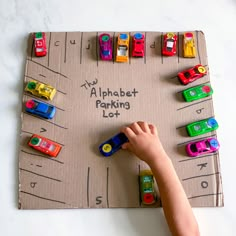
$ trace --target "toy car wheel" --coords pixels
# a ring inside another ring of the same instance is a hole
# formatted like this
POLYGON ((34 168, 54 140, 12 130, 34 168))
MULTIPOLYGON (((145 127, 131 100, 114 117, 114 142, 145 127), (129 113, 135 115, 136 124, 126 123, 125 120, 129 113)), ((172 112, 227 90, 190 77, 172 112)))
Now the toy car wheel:
POLYGON ((210 141, 210 145, 215 148, 218 148, 219 146, 219 144, 217 140, 215 139, 211 139, 210 141))
POLYGON ((107 35, 103 35, 102 37, 102 41, 105 42, 106 42, 111 38, 107 35))
POLYGON ((38 145, 40 141, 40 139, 36 137, 35 137, 31 139, 30 143, 33 145, 38 145))
POLYGON ((174 36, 174 34, 172 33, 167 33, 167 38, 173 38, 174 36))
POLYGON ((193 34, 189 32, 184 35, 188 38, 192 38, 193 36, 193 34))
POLYGON ((40 96, 44 99, 49 100, 48 97, 44 96, 40 96))
POLYGON ((212 119, 209 119, 207 123, 210 127, 215 128, 213 127, 217 126, 217 122, 214 118, 210 118, 212 119))
POLYGON ((198 69, 199 73, 203 74, 203 73, 207 72, 206 71, 205 67, 201 66, 199 66, 198 69))
POLYGON ((146 204, 150 204, 154 202, 155 199, 154 198, 153 194, 149 193, 145 193, 143 196, 143 200, 146 204))
POLYGON ((127 34, 120 34, 120 39, 124 40, 128 39, 128 38, 127 34))
POLYGON ((206 93, 209 93, 211 90, 210 86, 206 86, 208 85, 202 87, 202 91, 206 93))
POLYGON ((26 103, 26 108, 27 108, 31 109, 34 108, 35 104, 36 103, 32 100, 28 100, 26 103))
POLYGON ((28 89, 32 90, 36 88, 36 83, 34 82, 29 82, 27 86, 28 89))
POLYGON ((142 39, 142 36, 144 36, 140 33, 136 33, 135 35, 134 33, 134 38, 137 39, 142 39))

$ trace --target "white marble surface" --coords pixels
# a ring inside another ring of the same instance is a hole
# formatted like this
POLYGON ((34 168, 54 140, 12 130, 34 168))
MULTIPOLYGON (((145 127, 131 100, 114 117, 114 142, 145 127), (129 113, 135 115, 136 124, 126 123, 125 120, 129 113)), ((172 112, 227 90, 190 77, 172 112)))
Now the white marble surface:
POLYGON ((235 235, 236 221, 236 192, 235 188, 236 172, 236 159, 234 149, 236 112, 235 99, 236 78, 235 73, 236 37, 236 0, 205 1, 201 0, 184 0, 174 1, 148 0, 144 1, 138 0, 102 0, 98 1, 94 0, 30 0, 0 0, 0 28, 1 32, 0 41, 1 48, 0 55, 1 88, 0 111, 0 126, 1 130, 0 139, 1 148, 0 153, 0 236, 25 235, 55 235, 59 236, 66 235, 110 235, 148 236, 157 235, 170 235, 162 213, 162 209, 130 209, 78 210, 18 211, 17 206, 17 184, 18 146, 20 130, 20 117, 22 89, 22 82, 24 71, 24 62, 26 55, 27 36, 30 31, 132 31, 138 30, 149 31, 160 31, 203 30, 206 36, 211 80, 214 90, 214 100, 215 114, 220 125, 218 135, 221 145, 221 165, 225 198, 225 208, 194 209, 203 236, 231 236, 235 235))

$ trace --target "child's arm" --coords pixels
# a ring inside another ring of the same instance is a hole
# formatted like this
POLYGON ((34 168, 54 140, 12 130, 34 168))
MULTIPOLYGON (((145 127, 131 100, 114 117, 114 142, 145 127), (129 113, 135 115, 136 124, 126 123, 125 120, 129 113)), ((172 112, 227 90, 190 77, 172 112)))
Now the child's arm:
POLYGON ((164 212, 164 213, 172 235, 185 236, 191 236, 200 235, 197 222, 192 211, 191 207, 180 182, 170 159, 163 148, 158 136, 156 127, 145 122, 137 122, 132 124, 128 127, 124 127, 121 131, 126 135, 130 142, 124 144, 122 148, 130 151, 142 160, 146 162, 151 168, 157 182, 159 189, 164 212))

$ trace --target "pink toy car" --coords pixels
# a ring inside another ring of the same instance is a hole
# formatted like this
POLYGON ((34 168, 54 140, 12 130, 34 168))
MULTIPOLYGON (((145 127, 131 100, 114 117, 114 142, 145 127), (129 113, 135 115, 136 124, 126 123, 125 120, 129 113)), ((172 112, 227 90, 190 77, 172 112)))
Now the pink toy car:
POLYGON ((192 157, 200 156, 209 153, 216 152, 219 148, 220 146, 218 140, 214 138, 209 138, 195 142, 192 142, 186 145, 186 151, 189 156, 192 157))
POLYGON ((99 37, 100 54, 101 61, 102 60, 112 60, 112 39, 109 34, 103 33, 105 34, 101 34, 99 37))

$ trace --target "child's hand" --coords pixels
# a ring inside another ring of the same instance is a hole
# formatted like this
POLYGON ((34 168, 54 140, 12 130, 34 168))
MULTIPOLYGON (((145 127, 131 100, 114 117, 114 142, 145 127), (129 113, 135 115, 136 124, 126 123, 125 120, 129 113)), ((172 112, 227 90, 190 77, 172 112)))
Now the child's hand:
POLYGON ((159 139, 156 127, 154 125, 146 123, 147 122, 134 122, 136 123, 132 123, 129 127, 123 127, 121 130, 127 137, 130 141, 122 145, 122 149, 126 149, 132 152, 133 153, 142 160, 146 162, 146 163, 150 165, 154 162, 161 158, 165 152, 159 139))

